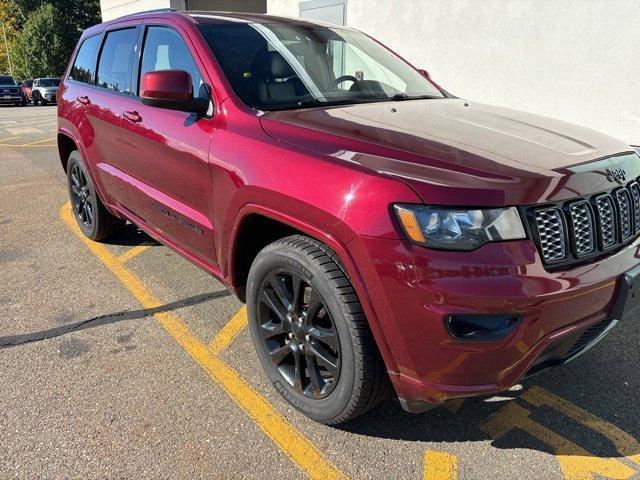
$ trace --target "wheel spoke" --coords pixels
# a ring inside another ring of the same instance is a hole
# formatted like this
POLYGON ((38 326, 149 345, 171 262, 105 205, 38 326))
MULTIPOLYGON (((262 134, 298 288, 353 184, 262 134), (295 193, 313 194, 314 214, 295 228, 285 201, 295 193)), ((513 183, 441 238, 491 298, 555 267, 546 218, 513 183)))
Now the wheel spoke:
POLYGON ((292 274, 293 298, 293 308, 294 312, 301 313, 302 302, 304 295, 304 291, 306 284, 298 274, 292 274))
POLYGON ((283 334, 289 331, 287 327, 289 323, 280 322, 282 323, 272 322, 271 321, 261 325, 261 331, 262 337, 266 340, 283 334))
POLYGON ((275 365, 279 365, 292 351, 288 344, 283 345, 274 350, 269 352, 272 361, 275 365))
POLYGON ((310 354, 306 352, 305 358, 307 369, 307 376, 309 377, 310 381, 311 390, 314 398, 321 396, 324 381, 321 375, 314 357, 310 354))
POLYGON ((273 289, 278 299, 285 309, 289 309, 292 304, 293 300, 292 296, 288 291, 285 284, 285 280, 281 275, 270 274, 267 280, 269 284, 273 289))
POLYGON ((315 358, 318 364, 324 366, 335 378, 339 372, 338 364, 338 360, 335 356, 330 353, 323 347, 316 342, 311 342, 308 347, 315 358))
POLYGON ((312 286, 310 289, 310 293, 306 309, 307 317, 309 319, 313 319, 323 305, 321 298, 316 290, 312 286))
POLYGON ((294 371, 293 386, 296 391, 303 393, 304 381, 303 383, 304 368, 303 353, 298 349, 293 350, 294 358, 294 371))
POLYGON ((337 335, 334 330, 327 329, 314 326, 309 329, 309 334, 318 341, 325 344, 329 346, 332 350, 337 352, 339 348, 339 343, 337 335))
POLYGON ((262 301, 277 315, 278 319, 282 322, 288 322, 287 315, 286 307, 282 305, 277 296, 273 291, 267 289, 263 289, 262 301))
POLYGON ((93 210, 92 205, 90 202, 86 202, 85 204, 87 211, 88 222, 91 226, 93 222, 93 210))
POLYGON ((73 194, 79 197, 81 194, 80 188, 74 183, 72 178, 72 184, 71 186, 73 194))

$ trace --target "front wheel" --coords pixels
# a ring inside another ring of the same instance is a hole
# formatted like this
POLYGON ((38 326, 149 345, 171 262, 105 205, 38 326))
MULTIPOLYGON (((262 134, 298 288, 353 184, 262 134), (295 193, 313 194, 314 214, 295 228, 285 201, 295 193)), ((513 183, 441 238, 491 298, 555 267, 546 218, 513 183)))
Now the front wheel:
POLYGON ((325 245, 308 237, 296 235, 274 242, 263 249, 257 256, 250 269, 247 290, 247 302, 252 338, 262 365, 269 378, 281 395, 293 406, 312 419, 327 424, 339 424, 352 420, 380 402, 390 391, 390 383, 385 368, 369 329, 362 307, 337 255, 325 245))
POLYGON ((67 180, 70 199, 75 218, 85 236, 95 241, 105 241, 120 231, 125 222, 111 214, 100 200, 81 157, 78 151, 73 151, 69 157, 67 165, 67 180))

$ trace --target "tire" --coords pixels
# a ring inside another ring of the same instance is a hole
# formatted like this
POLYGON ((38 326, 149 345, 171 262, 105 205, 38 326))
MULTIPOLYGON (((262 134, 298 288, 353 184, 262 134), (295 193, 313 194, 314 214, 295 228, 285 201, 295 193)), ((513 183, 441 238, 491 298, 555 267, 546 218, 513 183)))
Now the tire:
POLYGON ((26 97, 25 97, 19 105, 19 106, 24 107, 26 107, 28 104, 26 97))
POLYGON ((34 106, 37 106, 38 104, 37 94, 34 92, 32 95, 32 102, 34 106))
POLYGON ((67 165, 67 179, 69 195, 73 211, 78 225, 86 237, 99 242, 107 240, 119 232, 126 222, 111 214, 106 208, 98 196, 84 163, 77 149, 70 154, 67 165))
POLYGON ((247 288, 247 304, 251 334, 260 361, 269 379, 287 402, 313 420, 329 425, 345 423, 371 409, 387 396, 391 384, 356 293, 337 255, 324 244, 308 237, 296 235, 273 242, 259 252, 250 269, 247 288), (296 303, 293 286, 300 279, 300 301, 296 303))

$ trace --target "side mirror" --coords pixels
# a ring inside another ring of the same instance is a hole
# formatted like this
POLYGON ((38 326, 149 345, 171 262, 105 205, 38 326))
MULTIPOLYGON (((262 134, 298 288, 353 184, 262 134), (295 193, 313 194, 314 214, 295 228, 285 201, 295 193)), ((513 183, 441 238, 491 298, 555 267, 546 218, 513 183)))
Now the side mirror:
POLYGON ((203 115, 208 111, 210 100, 205 98, 194 98, 194 95, 191 76, 188 72, 181 70, 159 70, 146 73, 141 77, 140 92, 141 100, 144 105, 160 108, 182 111, 203 115))

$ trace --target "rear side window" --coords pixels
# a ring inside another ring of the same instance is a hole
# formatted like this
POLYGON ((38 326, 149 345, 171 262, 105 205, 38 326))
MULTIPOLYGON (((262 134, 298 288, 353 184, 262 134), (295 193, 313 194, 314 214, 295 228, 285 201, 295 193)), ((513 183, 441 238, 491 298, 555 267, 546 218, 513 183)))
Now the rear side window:
POLYGON ((101 36, 99 35, 95 35, 84 40, 79 50, 70 73, 69 78, 73 80, 85 83, 93 83, 94 76, 101 36))
POLYGON ((101 87, 124 93, 130 93, 131 67, 131 62, 135 40, 136 29, 134 28, 112 31, 107 34, 100 57, 97 74, 97 85, 101 87))
POLYGON ((150 26, 147 30, 144 44, 140 76, 152 71, 172 69, 184 70, 190 74, 193 84, 194 97, 199 97, 200 88, 204 82, 201 74, 196 65, 195 61, 183 39, 178 32, 173 29, 168 27, 150 26))

